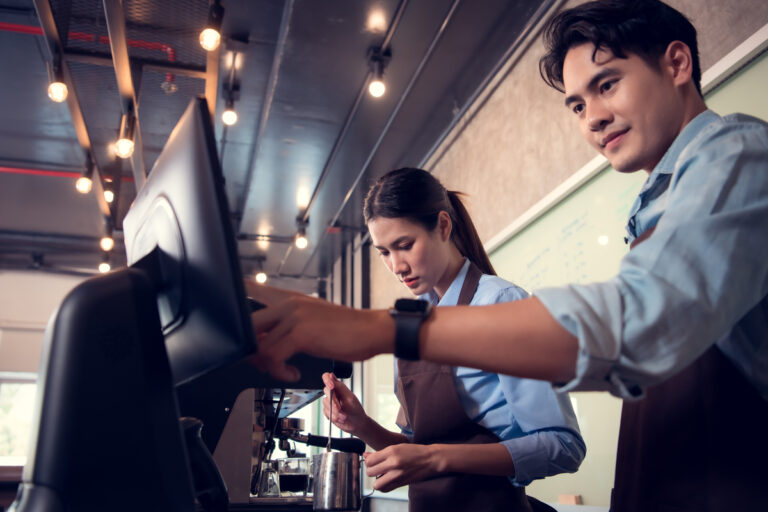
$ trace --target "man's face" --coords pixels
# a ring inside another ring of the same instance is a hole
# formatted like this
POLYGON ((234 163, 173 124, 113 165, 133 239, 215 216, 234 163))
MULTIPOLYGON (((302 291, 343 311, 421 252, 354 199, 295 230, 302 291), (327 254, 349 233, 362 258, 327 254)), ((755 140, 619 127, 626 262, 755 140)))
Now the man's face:
POLYGON ((569 49, 564 61, 563 76, 567 107, 575 114, 582 134, 589 144, 605 156, 614 168, 621 172, 632 172, 643 169, 649 172, 654 168, 681 130, 684 106, 668 70, 663 66, 659 69, 652 67, 638 55, 627 53, 627 58, 616 58, 610 50, 601 49, 594 53, 594 44, 586 43, 569 49))

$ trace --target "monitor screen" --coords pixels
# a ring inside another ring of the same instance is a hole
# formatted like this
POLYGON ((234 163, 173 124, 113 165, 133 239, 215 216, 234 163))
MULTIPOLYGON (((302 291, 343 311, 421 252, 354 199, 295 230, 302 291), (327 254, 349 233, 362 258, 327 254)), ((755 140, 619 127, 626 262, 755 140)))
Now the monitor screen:
POLYGON ((128 264, 149 269, 157 288, 158 311, 175 384, 180 384, 239 359, 255 349, 255 345, 234 236, 224 189, 224 180, 217 154, 212 121, 205 98, 195 98, 190 104, 177 124, 125 218, 123 224, 128 264))

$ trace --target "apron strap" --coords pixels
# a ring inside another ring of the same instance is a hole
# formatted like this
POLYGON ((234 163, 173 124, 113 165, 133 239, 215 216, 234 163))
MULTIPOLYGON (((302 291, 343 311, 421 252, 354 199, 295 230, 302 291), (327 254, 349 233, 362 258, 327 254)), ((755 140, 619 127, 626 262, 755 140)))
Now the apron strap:
POLYGON ((482 273, 482 271, 470 260, 466 275, 458 298, 457 305, 469 305, 477 290, 482 273))
POLYGON ((634 249, 637 245, 641 243, 647 239, 652 235, 655 230, 656 226, 653 226, 645 231, 633 241, 630 245, 630 249, 634 249))

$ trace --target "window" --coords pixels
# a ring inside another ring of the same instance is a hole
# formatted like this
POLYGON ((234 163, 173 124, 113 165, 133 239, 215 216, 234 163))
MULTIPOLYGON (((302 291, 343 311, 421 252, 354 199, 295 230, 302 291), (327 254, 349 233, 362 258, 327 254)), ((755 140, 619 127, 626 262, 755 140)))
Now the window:
POLYGON ((25 465, 29 441, 37 385, 35 381, 37 375, 13 372, 0 372, 0 466, 21 466, 25 465))

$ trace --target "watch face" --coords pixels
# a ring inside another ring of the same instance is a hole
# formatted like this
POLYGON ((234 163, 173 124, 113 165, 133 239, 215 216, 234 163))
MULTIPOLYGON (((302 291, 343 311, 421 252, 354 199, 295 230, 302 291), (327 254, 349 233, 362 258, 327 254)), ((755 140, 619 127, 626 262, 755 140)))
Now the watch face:
POLYGON ((394 307, 397 311, 406 312, 415 312, 422 313, 428 310, 429 304, 427 301, 418 299, 398 299, 395 303, 394 307))

